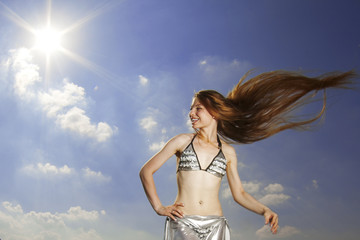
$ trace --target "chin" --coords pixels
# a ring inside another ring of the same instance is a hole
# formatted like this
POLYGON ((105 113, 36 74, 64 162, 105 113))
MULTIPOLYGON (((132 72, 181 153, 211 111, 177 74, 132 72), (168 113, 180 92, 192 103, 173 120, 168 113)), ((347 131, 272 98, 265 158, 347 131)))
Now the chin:
POLYGON ((195 131, 199 130, 199 128, 195 126, 192 126, 192 127, 195 131))

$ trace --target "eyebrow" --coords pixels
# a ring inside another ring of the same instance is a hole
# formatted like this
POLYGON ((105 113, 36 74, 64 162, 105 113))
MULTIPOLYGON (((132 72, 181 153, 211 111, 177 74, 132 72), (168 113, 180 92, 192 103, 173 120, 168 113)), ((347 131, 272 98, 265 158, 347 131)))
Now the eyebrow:
POLYGON ((204 106, 203 105, 199 103, 195 105, 191 105, 190 109, 191 108, 200 106, 204 106))

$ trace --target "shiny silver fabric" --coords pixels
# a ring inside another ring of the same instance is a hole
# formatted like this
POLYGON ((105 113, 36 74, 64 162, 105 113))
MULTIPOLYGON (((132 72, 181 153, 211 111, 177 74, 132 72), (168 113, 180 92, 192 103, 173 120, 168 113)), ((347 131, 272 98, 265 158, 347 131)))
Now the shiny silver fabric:
POLYGON ((226 171, 227 161, 222 151, 220 139, 218 138, 219 147, 219 151, 218 153, 213 159, 207 168, 202 169, 193 145, 193 140, 196 138, 194 137, 190 143, 181 154, 178 166, 177 172, 180 171, 199 171, 197 170, 205 171, 214 175, 221 178, 226 174, 226 171))
POLYGON ((165 226, 165 233, 164 240, 230 240, 230 231, 225 217, 219 216, 202 216, 193 215, 189 216, 184 216, 184 218, 177 218, 177 221, 167 218, 165 226))

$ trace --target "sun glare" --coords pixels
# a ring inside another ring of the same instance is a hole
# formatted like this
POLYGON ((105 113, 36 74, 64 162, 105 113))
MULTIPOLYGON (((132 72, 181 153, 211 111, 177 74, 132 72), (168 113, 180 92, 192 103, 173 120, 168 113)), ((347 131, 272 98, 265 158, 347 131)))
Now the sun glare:
POLYGON ((49 54, 60 49, 61 47, 61 38, 62 34, 50 28, 46 28, 46 29, 36 31, 35 35, 36 39, 35 48, 40 50, 46 53, 47 54, 49 54))
MULTIPOLYGON (((105 11, 113 9, 115 5, 117 5, 122 1, 110 1, 94 9, 89 14, 60 31, 52 27, 51 18, 52 0, 45 0, 47 3, 46 21, 44 21, 44 29, 36 28, 21 17, 15 12, 8 7, 0 0, 0 7, 5 8, 5 16, 10 20, 29 32, 33 34, 34 39, 33 46, 30 47, 31 50, 38 50, 44 53, 45 57, 45 80, 50 79, 50 67, 52 55, 56 52, 59 52, 66 55, 71 59, 79 63, 98 75, 112 83, 115 79, 117 80, 118 78, 100 66, 99 66, 87 59, 67 49, 62 45, 67 33, 75 30, 105 12, 105 11)), ((70 41, 68 38, 66 42, 70 41)))

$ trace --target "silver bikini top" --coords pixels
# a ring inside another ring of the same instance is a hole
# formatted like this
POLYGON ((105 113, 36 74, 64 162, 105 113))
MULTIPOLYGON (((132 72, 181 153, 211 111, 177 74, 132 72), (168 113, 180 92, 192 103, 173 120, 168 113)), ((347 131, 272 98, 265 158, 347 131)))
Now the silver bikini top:
POLYGON ((193 146, 193 142, 196 136, 197 135, 195 135, 190 143, 181 154, 178 166, 177 172, 180 171, 205 171, 218 177, 222 178, 226 173, 227 160, 226 160, 224 155, 222 151, 222 145, 220 141, 219 137, 217 138, 218 142, 219 150, 218 154, 215 156, 209 165, 206 169, 202 169, 196 153, 193 146))

